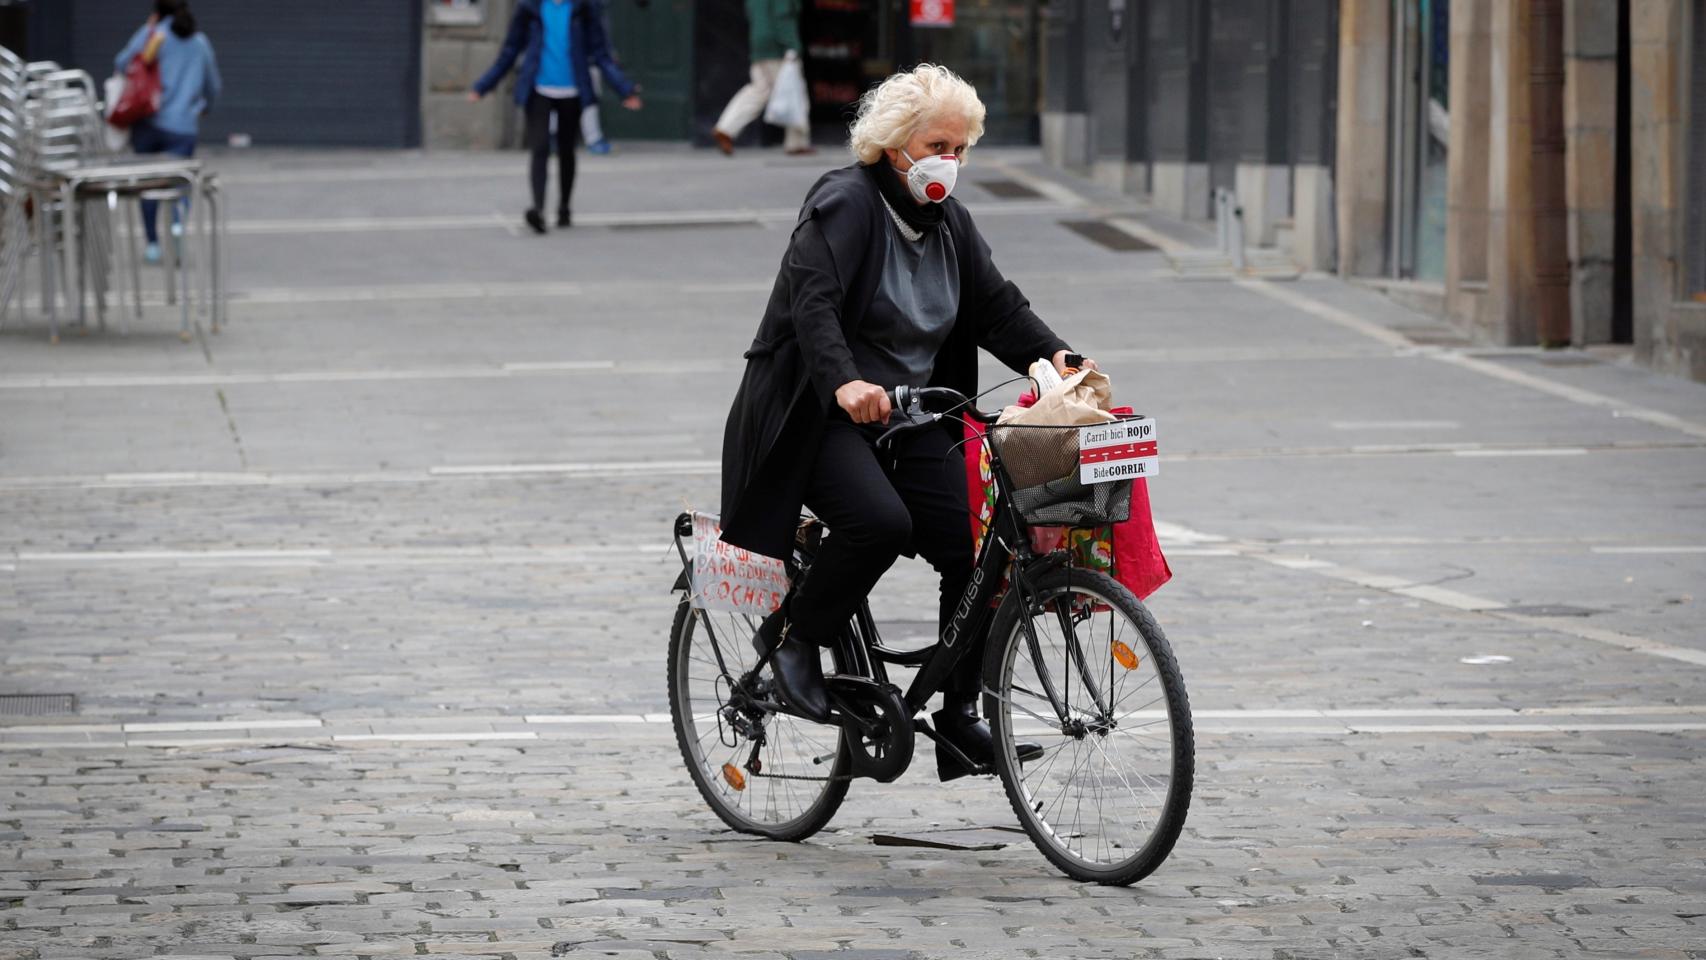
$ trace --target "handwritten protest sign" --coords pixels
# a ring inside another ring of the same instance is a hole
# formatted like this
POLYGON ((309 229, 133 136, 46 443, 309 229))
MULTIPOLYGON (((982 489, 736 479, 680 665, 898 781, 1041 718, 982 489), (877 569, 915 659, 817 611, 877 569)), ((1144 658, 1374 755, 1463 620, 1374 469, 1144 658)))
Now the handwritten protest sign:
POLYGON ((720 526, 716 516, 695 512, 693 516, 694 538, 694 559, 692 577, 692 605, 704 609, 765 616, 779 608, 789 586, 784 565, 781 561, 726 544, 720 538, 720 526))

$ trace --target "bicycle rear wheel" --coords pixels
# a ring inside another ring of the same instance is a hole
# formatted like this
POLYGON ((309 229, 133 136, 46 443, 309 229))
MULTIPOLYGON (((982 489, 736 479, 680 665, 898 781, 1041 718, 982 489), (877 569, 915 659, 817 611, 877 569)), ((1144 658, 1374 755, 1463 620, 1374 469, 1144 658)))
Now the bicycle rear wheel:
POLYGON ((1040 851, 1063 872, 1078 880, 1125 886, 1147 876, 1167 858, 1182 828, 1191 797, 1194 766, 1194 741, 1188 698, 1169 644, 1147 609, 1124 587, 1102 573, 1060 569, 1038 579, 1036 603, 1028 613, 1006 608, 992 628, 985 669, 985 709, 995 739, 997 771, 1020 822, 1040 851), (1022 739, 1042 742, 1044 755, 1025 764, 1018 763, 1014 744, 1022 739), (1034 647, 1023 626, 1028 618, 1037 639, 1034 647), (1049 691, 1066 707, 1064 722, 1049 691))
MULTIPOLYGON (((731 706, 731 679, 738 682, 758 660, 750 641, 760 625, 758 617, 694 610, 684 597, 678 606, 671 634, 668 665, 669 698, 678 745, 696 787, 714 812, 734 830, 792 842, 811 836, 830 821, 846 796, 851 759, 840 728, 816 724, 790 715, 731 706)), ((756 681, 756 694, 767 695, 770 682, 768 669, 756 681)))

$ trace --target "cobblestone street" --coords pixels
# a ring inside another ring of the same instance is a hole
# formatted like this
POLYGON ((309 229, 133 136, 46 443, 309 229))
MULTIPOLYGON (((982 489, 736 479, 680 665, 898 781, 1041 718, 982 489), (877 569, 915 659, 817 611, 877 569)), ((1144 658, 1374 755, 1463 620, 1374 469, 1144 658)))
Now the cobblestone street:
MULTIPOLYGON (((1483 348, 1365 288, 1314 275, 1290 282, 1179 279, 1165 255, 1214 238, 1042 165, 1034 150, 975 150, 959 189, 1004 269, 1054 328, 1111 374, 1116 400, 1158 418, 1164 469, 1149 489, 1175 578, 1149 601, 1180 659, 1197 721, 1197 796, 1172 860, 1133 888, 1069 882, 1028 843, 995 779, 935 783, 928 741, 900 783, 857 782, 832 826, 804 844, 767 843, 726 831, 689 782, 669 724, 663 661, 676 599, 669 521, 686 506, 715 510, 721 428, 801 196, 837 158, 622 145, 615 156, 582 158, 573 230, 524 235, 522 154, 241 152, 214 157, 229 196, 233 300, 228 329, 179 342, 175 307, 51 346, 33 307, 0 327, 0 694, 73 694, 74 711, 0 710, 0 959, 377 956, 743 958, 1706 958, 1706 386, 1641 370, 1618 354, 1483 348), (1160 249, 1113 250, 1061 225, 1093 219, 1160 249)), ((911 647, 933 630, 936 586, 923 563, 903 560, 872 596, 885 636, 911 647)), ((984 385, 1006 377, 985 357, 984 385)))

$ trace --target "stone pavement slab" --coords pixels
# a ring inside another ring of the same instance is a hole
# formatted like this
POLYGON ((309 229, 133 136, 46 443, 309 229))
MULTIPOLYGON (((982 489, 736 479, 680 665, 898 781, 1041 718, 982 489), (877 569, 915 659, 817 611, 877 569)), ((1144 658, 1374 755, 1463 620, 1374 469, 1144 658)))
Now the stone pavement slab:
MULTIPOLYGON (((1119 398, 1159 417, 1166 461, 1150 492, 1176 578, 1150 600, 1183 665, 1199 729, 1196 802, 1173 859, 1134 889, 1066 882, 1024 841, 973 851, 877 845, 876 835, 1012 827, 1012 814, 993 780, 936 785, 925 764, 894 785, 857 784, 830 829, 801 845, 731 835, 693 792, 669 731, 662 659, 675 602, 669 520, 685 506, 715 507, 721 421, 788 234, 791 206, 834 157, 803 161, 624 146, 624 156, 584 164, 576 229, 540 239, 516 231, 517 155, 260 152, 216 157, 232 196, 233 324, 183 345, 163 303, 130 330, 47 343, 38 317, 13 314, 0 340, 0 693, 75 693, 74 715, 0 718, 0 960, 145 956, 730 957, 1685 957, 1699 953, 1706 806, 1699 796, 1706 703, 1698 586, 1706 572, 1706 388, 1633 369, 1612 356, 1456 347, 1440 324, 1329 278, 1279 285, 1176 281, 1161 254, 1106 251, 1060 225, 1065 219, 1136 218, 1185 241, 1197 233, 1039 164, 1034 151, 979 150, 964 193, 1000 264, 1045 318, 1111 370, 1119 398), (976 184, 987 177, 1039 184, 1043 201, 1003 201, 976 184)), ((937 602, 925 567, 901 561, 872 598, 886 637, 927 638, 937 602)))

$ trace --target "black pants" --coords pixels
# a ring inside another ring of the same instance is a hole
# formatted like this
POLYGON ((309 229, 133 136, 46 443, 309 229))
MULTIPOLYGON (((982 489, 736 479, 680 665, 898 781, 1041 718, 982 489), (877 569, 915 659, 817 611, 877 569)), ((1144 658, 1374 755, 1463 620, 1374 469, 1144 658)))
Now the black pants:
POLYGON ((558 119, 556 139, 559 167, 560 195, 559 210, 569 209, 576 169, 575 148, 580 123, 581 103, 580 97, 552 98, 534 92, 529 95, 525 110, 526 125, 525 130, 526 142, 531 154, 530 181, 534 209, 543 211, 544 207, 547 165, 551 151, 550 120, 553 111, 558 119))
MULTIPOLYGON (((910 550, 928 561, 941 577, 939 624, 946 624, 971 576, 974 558, 969 525, 964 461, 946 430, 926 429, 900 436, 889 452, 875 451, 873 441, 885 428, 874 425, 856 425, 838 416, 827 424, 804 502, 827 525, 830 531, 809 573, 796 591, 789 610, 794 630, 808 640, 828 645, 899 555, 910 550)), ((977 692, 982 649, 968 649, 952 682, 952 691, 964 697, 977 692)))

